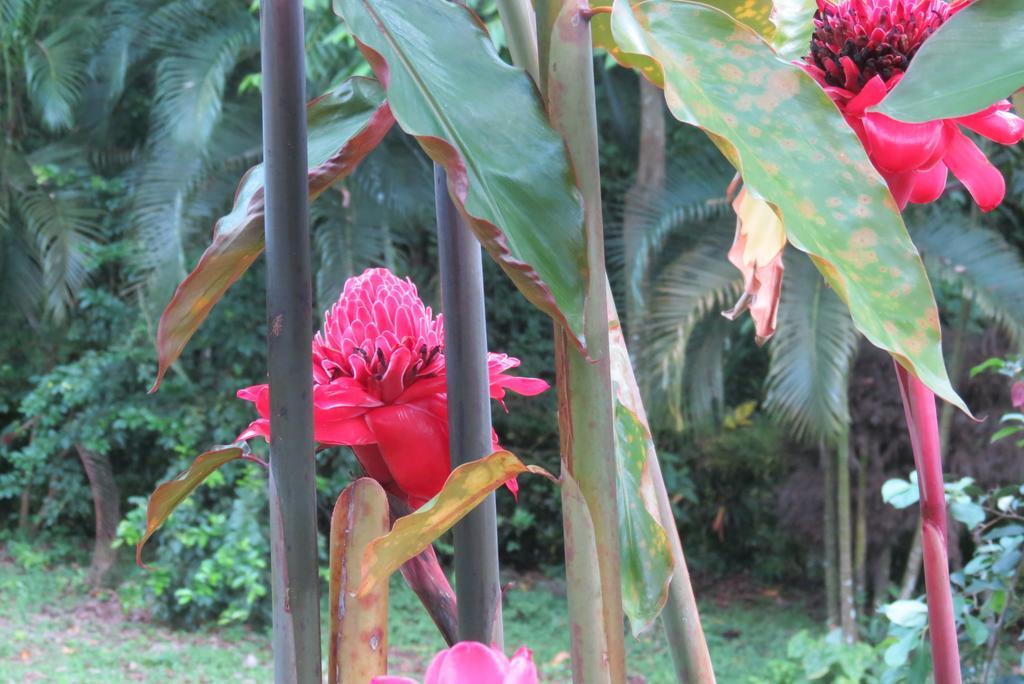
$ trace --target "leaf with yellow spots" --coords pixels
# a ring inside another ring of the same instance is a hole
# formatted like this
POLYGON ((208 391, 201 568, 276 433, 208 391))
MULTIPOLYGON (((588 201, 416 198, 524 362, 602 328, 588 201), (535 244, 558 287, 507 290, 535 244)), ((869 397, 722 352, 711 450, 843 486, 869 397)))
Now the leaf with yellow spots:
MULTIPOLYGON (((595 47, 606 50, 621 66, 638 70, 642 75, 659 87, 663 87, 663 74, 656 61, 645 55, 620 49, 612 34, 610 13, 600 13, 592 16, 591 24, 592 38, 595 47)), ((702 4, 722 11, 749 26, 767 39, 772 40, 776 34, 776 24, 773 20, 773 0, 702 0, 702 4)), ((589 4, 591 9, 611 7, 613 0, 595 0, 589 4)), ((792 3, 806 0, 783 0, 792 3)))
POLYGON ((649 628, 657 618, 666 602, 674 565, 668 534, 660 522, 656 490, 650 469, 657 461, 655 448, 626 345, 613 300, 609 295, 609 337, 612 381, 615 398, 615 430, 617 470, 617 493, 622 581, 623 607, 635 636, 649 628))
POLYGON ((789 242, 812 257, 835 290, 845 299, 857 328, 875 345, 889 352, 938 395, 966 411, 966 407, 950 383, 942 355, 936 303, 920 257, 907 232, 896 204, 853 131, 821 88, 800 69, 778 58, 763 38, 746 25, 704 4, 669 0, 648 0, 633 7, 625 0, 614 0, 611 22, 615 42, 623 52, 637 53, 655 61, 661 69, 667 105, 677 119, 704 129, 738 168, 748 188, 772 204, 783 222, 789 242), (740 69, 746 76, 740 83, 727 77, 726 65, 740 69))

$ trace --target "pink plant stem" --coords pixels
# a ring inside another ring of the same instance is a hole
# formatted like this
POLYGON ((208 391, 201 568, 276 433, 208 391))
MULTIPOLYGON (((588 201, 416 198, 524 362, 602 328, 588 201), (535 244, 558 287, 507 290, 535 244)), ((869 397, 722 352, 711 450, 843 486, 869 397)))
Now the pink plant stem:
POLYGON ((947 517, 935 394, 914 375, 895 362, 896 371, 913 450, 919 485, 923 552, 929 624, 935 684, 961 684, 961 676, 956 628, 950 587, 947 542, 947 517))

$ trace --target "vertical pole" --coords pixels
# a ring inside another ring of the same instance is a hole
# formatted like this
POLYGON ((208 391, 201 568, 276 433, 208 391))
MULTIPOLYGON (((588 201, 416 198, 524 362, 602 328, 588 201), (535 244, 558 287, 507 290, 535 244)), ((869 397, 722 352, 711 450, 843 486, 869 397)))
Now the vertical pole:
POLYGON ((308 217, 303 6, 301 0, 263 0, 261 4, 261 37, 264 164, 266 177, 265 210, 267 277, 268 351, 271 434, 270 483, 272 592, 273 602, 273 649, 276 684, 309 684, 321 682, 318 556, 315 510, 315 477, 311 366, 312 303, 308 217))
MULTIPOLYGON (((481 247, 455 208, 448 193, 446 173, 435 164, 435 197, 443 309, 445 320, 445 353, 447 377, 450 441, 453 468, 491 453, 492 441, 484 293, 481 247)), ((495 499, 492 493, 454 528, 455 564, 455 586, 457 599, 459 639, 502 645, 502 632, 495 499)))

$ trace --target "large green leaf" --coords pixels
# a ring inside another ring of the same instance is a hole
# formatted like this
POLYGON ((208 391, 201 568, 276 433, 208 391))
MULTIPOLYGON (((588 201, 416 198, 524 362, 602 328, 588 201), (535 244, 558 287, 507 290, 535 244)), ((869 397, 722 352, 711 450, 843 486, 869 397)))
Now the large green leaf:
POLYGON ((657 497, 649 468, 650 459, 656 459, 655 448, 617 314, 609 292, 609 337, 613 388, 615 396, 615 428, 617 471, 618 476, 616 493, 618 506, 623 606, 635 636, 652 626, 665 604, 673 568, 673 560, 667 533, 659 522, 657 497))
MULTIPOLYGON (((663 74, 656 61, 648 56, 623 50, 617 43, 613 35, 610 16, 605 10, 592 16, 592 37, 595 47, 605 49, 621 66, 638 69, 653 83, 661 88, 664 84, 663 74)), ((767 40, 771 40, 776 36, 777 24, 773 16, 773 0, 701 0, 702 4, 722 11, 754 29, 767 40)), ((595 0, 589 4, 593 8, 610 8, 614 0, 595 0)), ((807 0, 779 0, 788 8, 794 3, 804 2, 807 0)), ((790 12, 786 16, 788 22, 790 12)))
POLYGON ((879 111, 898 120, 917 122, 970 115, 1006 98, 1024 86, 1024 3, 1019 0, 976 0, 951 18, 926 41, 914 57, 904 77, 878 106, 879 111))
MULTIPOLYGON (((212 241, 191 273, 181 282, 161 317, 157 333, 158 373, 151 392, 156 390, 170 365, 180 356, 188 341, 231 285, 246 271, 264 249, 264 170, 261 163, 245 173, 237 191, 232 212, 216 221, 212 241)), ((335 182, 352 172, 361 160, 374 149, 394 122, 379 84, 370 78, 355 77, 309 103, 307 110, 308 132, 308 178, 310 199, 315 198, 335 182)))
POLYGON ((362 579, 359 585, 359 595, 366 595, 409 560, 421 553, 437 538, 452 527, 491 493, 505 482, 527 472, 545 473, 541 468, 524 465, 512 452, 498 451, 478 460, 463 464, 453 470, 439 494, 411 513, 398 519, 389 533, 374 540, 366 546, 362 566, 362 579))
POLYGON ((372 478, 360 478, 344 489, 337 501, 331 517, 329 553, 329 607, 328 684, 347 684, 351 682, 366 682, 387 673, 388 602, 389 583, 383 581, 370 592, 361 596, 356 595, 360 579, 364 550, 371 541, 387 533, 390 523, 388 500, 383 488, 372 478))
POLYGON ((144 546, 149 539, 166 520, 178 505, 182 502, 215 471, 228 462, 238 459, 257 460, 252 456, 247 443, 215 447, 197 457, 191 465, 174 479, 159 485, 150 497, 147 508, 147 525, 143 536, 136 546, 136 562, 141 567, 147 567, 142 563, 141 554, 144 546))
POLYGON ((474 14, 462 5, 434 0, 335 0, 335 9, 343 18, 386 89, 396 120, 405 131, 415 136, 428 155, 447 170, 449 192, 480 241, 530 301, 567 327, 581 343, 586 264, 582 209, 561 137, 551 128, 533 83, 526 73, 503 62, 474 14))
POLYGON ((894 200, 857 139, 827 95, 801 69, 777 58, 769 46, 751 29, 720 12, 703 5, 669 0, 650 0, 633 8, 624 0, 615 0, 612 22, 614 35, 621 48, 653 57, 664 70, 666 102, 676 118, 704 129, 742 174, 747 188, 776 206, 792 244, 810 254, 833 288, 846 302, 858 329, 877 346, 888 351, 940 396, 965 410, 965 405, 950 384, 941 352, 939 317, 933 294, 918 252, 911 241, 894 200))

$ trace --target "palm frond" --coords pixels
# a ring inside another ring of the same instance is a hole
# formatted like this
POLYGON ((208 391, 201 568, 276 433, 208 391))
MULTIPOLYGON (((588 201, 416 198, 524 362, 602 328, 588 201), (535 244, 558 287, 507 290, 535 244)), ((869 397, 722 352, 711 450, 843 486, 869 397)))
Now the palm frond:
POLYGON ((769 414, 787 425, 798 439, 812 440, 833 438, 848 426, 850 420, 847 393, 848 377, 858 342, 858 337, 846 306, 826 284, 810 260, 802 254, 790 248, 785 257, 786 269, 779 307, 777 331, 770 343, 770 365, 765 406, 769 414))
POLYGON ((77 293, 86 283, 91 262, 91 252, 99 239, 96 223, 98 212, 81 202, 79 197, 69 192, 40 189, 19 198, 20 212, 26 220, 27 232, 34 241, 41 275, 46 309, 58 320, 64 319, 77 293))
POLYGON ((33 39, 27 47, 25 62, 25 73, 30 101, 39 113, 43 123, 49 130, 56 131, 71 128, 74 123, 74 111, 85 84, 89 59, 88 54, 92 47, 92 22, 77 20, 59 23, 54 30, 47 35, 33 39))
POLYGON ((935 221, 913 231, 913 239, 921 251, 927 271, 934 281, 946 283, 956 288, 975 305, 977 311, 997 325, 1017 344, 1024 338, 1024 262, 1017 251, 997 232, 952 221, 935 221))
POLYGON ((178 144, 201 148, 206 144, 221 116, 227 81, 242 57, 254 50, 258 44, 258 25, 244 9, 231 12, 218 13, 216 21, 205 25, 201 34, 186 36, 182 44, 168 50, 159 62, 156 75, 153 135, 158 138, 168 136, 178 144))
MULTIPOLYGON (((693 359, 697 352, 688 352, 690 338, 699 321, 710 315, 716 316, 737 297, 742 287, 741 275, 725 258, 730 234, 720 232, 706 237, 694 247, 680 252, 661 270, 649 286, 653 292, 641 326, 643 353, 637 359, 642 386, 649 392, 649 404, 663 407, 677 430, 682 427, 684 414, 683 405, 687 358, 693 359)), ((711 402, 700 400, 695 407, 698 417, 711 402)), ((716 326, 710 330, 721 332, 716 326)))

